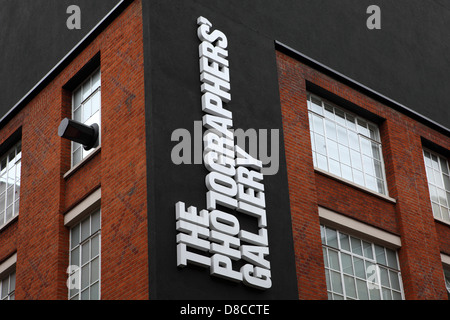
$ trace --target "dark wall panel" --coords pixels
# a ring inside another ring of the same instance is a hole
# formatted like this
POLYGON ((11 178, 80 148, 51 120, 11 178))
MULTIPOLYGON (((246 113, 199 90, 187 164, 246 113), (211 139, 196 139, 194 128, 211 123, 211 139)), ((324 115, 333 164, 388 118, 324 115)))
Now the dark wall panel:
POLYGON ((94 1, 82 0, 3 0, 0 3, 0 88, 0 119, 30 90, 117 4, 120 0, 100 0, 94 1), (78 5, 81 10, 81 29, 68 30, 66 22, 70 15, 65 12, 70 5, 78 5))

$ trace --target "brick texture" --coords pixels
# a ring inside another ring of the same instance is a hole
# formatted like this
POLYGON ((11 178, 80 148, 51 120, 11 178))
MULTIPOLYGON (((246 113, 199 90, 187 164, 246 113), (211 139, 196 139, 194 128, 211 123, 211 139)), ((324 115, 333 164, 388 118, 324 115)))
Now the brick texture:
POLYGON ((353 218, 401 237, 402 245, 398 251, 405 295, 405 299, 447 299, 440 252, 449 254, 450 244, 450 225, 437 221, 433 218, 422 150, 422 137, 446 149, 450 149, 450 139, 420 123, 301 63, 292 57, 277 51, 280 93, 291 205, 295 243, 299 295, 299 299, 326 299, 326 288, 320 239, 318 209, 319 205, 353 218), (306 80, 384 119, 380 128, 389 194, 397 203, 391 202, 314 171, 308 118, 306 80))

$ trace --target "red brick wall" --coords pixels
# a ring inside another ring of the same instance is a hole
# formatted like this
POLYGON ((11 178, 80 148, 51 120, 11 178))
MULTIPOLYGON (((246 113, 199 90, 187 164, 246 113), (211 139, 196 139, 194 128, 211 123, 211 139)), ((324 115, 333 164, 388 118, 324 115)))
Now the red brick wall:
POLYGON ((17 220, 0 232, 0 263, 17 251, 16 280, 16 299, 67 299, 66 272, 69 260, 68 246, 69 230, 64 224, 64 214, 100 186, 102 191, 101 291, 102 299, 148 299, 147 202, 146 177, 143 60, 143 40, 141 2, 135 1, 72 61, 56 78, 23 108, 21 112, 0 130, 0 144, 22 126, 22 164, 20 213, 17 220), (102 145, 100 151, 68 177, 64 178, 64 174, 70 169, 70 142, 57 136, 57 128, 63 118, 70 115, 70 93, 61 88, 99 51, 101 56, 102 86, 102 145))
POLYGON ((446 299, 442 265, 440 258, 440 252, 448 253, 450 248, 450 225, 435 221, 432 214, 423 158, 421 136, 447 149, 450 149, 450 138, 445 136, 378 102, 373 100, 354 90, 282 53, 277 52, 280 92, 291 204, 296 254, 299 299, 326 299, 326 287, 323 266, 319 228, 318 205, 322 206, 400 236, 402 243, 399 255, 405 295, 406 299, 446 299), (389 195, 396 200, 396 204, 370 194, 314 171, 312 160, 306 94, 306 80, 357 105, 386 120, 380 125, 380 129, 389 195))

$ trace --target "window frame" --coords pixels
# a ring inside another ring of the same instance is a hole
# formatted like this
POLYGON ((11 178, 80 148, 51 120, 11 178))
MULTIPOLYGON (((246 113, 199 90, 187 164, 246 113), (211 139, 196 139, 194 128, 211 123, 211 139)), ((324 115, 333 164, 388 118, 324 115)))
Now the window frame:
POLYGON ((328 100, 310 92, 307 92, 307 105, 313 163, 315 169, 329 174, 351 184, 370 191, 385 197, 389 198, 389 193, 386 175, 386 172, 380 128, 377 124, 348 110, 333 103, 328 100), (357 135, 359 151, 350 146, 350 141, 348 141, 348 146, 342 145, 349 150, 350 165, 342 162, 339 149, 341 144, 337 136, 336 139, 327 135, 325 119, 331 120, 336 127, 336 135, 338 135, 337 125, 344 127, 347 135, 346 138, 349 138, 349 131, 357 135), (355 129, 348 127, 348 124, 343 125, 334 119, 333 120, 313 110, 312 106, 311 97, 321 101, 321 108, 325 111, 325 104, 333 108, 334 115, 336 109, 343 113, 347 123, 347 115, 354 118, 355 129), (379 153, 379 160, 372 156, 370 157, 374 173, 367 172, 364 168, 364 156, 366 156, 363 151, 361 137, 376 145, 379 153), (316 149, 315 134, 322 135, 325 141, 324 148, 326 155, 316 149), (337 146, 338 156, 339 160, 333 159, 330 154, 327 140, 333 140, 337 146), (313 122, 314 122, 313 115, 321 118, 323 127, 323 134, 316 132, 313 122), (357 152, 361 165, 361 169, 354 167, 352 157, 352 151, 357 152), (339 163, 340 174, 337 174, 330 170, 330 159, 339 163), (327 169, 324 169, 319 166, 317 156, 318 153, 326 158, 327 164, 327 169), (350 168, 352 179, 344 177, 341 168, 344 165, 350 168), (366 135, 358 131, 358 122, 365 122, 368 134, 366 135), (376 189, 369 186, 366 180, 366 175, 372 176, 375 180, 376 189), (363 183, 361 183, 354 178, 354 170, 360 171, 362 175, 363 183), (380 162, 381 177, 377 177, 377 171, 374 160, 380 162), (382 187, 384 192, 380 192, 378 181, 382 182, 382 187), (374 133, 374 137, 369 136, 371 128, 374 133))
POLYGON ((433 218, 443 223, 450 224, 450 164, 447 157, 443 156, 443 155, 428 148, 423 147, 423 157, 428 189, 429 193, 429 197, 433 218), (431 166, 427 164, 426 152, 430 154, 429 160, 433 162, 432 157, 433 156, 437 157, 438 170, 433 167, 433 163, 431 163, 431 166), (444 191, 445 196, 447 204, 445 205, 440 203, 438 188, 444 191), (443 186, 439 186, 435 181, 436 177, 434 172, 439 170, 439 179, 443 186), (442 165, 441 160, 444 160, 447 167, 446 169, 449 174, 446 174, 442 169, 442 165), (442 207, 446 207, 448 219, 446 220, 443 213, 442 207), (438 206, 439 210, 439 218, 435 214, 435 208, 434 204, 438 206), (429 170, 432 170, 433 177, 433 181, 430 181, 430 175, 429 170), (435 195, 437 199, 433 201, 433 189, 436 189, 435 195), (448 182, 448 187, 445 181, 444 175, 449 177, 448 182))
MULTIPOLYGON (((101 100, 102 74, 101 67, 97 66, 88 76, 86 76, 80 84, 75 87, 71 92, 71 119, 76 120, 86 125, 86 121, 82 121, 84 116, 83 117, 84 110, 83 108, 88 101, 94 98, 94 96, 99 92, 99 105, 98 112, 99 122, 98 124, 100 129, 99 132, 99 146, 101 143, 101 104, 102 106, 101 100), (90 94, 83 99, 83 92, 81 92, 81 100, 77 106, 75 102, 76 98, 76 93, 84 87, 87 82, 90 82, 90 94), (92 83, 94 76, 99 72, 99 85, 94 88, 93 91, 92 83), (81 113, 80 115, 81 121, 77 120, 75 113, 80 109, 81 113)), ((71 144, 71 168, 74 168, 78 165, 83 162, 84 159, 88 158, 90 154, 94 152, 95 148, 88 151, 84 150, 82 145, 72 141, 71 144), (81 152, 80 158, 75 164, 75 159, 74 155, 77 150, 81 152)), ((92 113, 90 117, 92 117, 92 113)))
POLYGON ((98 284, 98 300, 101 300, 101 224, 102 218, 101 209, 97 208, 84 215, 82 219, 70 226, 69 233, 69 266, 77 266, 78 268, 69 269, 69 278, 76 276, 78 277, 77 282, 80 286, 80 288, 73 288, 75 289, 68 288, 68 300, 81 300, 82 294, 83 292, 87 291, 90 299, 82 299, 85 300, 91 300, 90 290, 93 285, 98 284), (92 262, 97 259, 98 257, 98 279, 91 283, 92 267, 92 262), (83 288, 82 285, 82 269, 87 266, 89 266, 88 273, 88 285, 83 288), (82 224, 86 222, 89 219, 89 235, 84 239, 81 238, 82 234, 82 224), (99 215, 99 228, 92 233, 92 217, 97 214, 99 215), (94 256, 92 256, 92 240, 98 236, 98 253, 94 256), (73 236, 72 232, 75 228, 79 228, 79 240, 76 245, 72 246, 73 236), (87 243, 89 248, 89 257, 86 262, 82 263, 83 253, 83 248, 87 243), (78 260, 76 264, 72 260, 72 253, 76 250, 78 250, 78 260))
POLYGON ((355 300, 360 299, 356 280, 365 281, 367 296, 369 301, 371 297, 368 286, 370 282, 366 267, 364 270, 364 279, 356 274, 354 263, 355 258, 363 261, 363 265, 372 264, 376 269, 376 275, 375 285, 378 286, 377 290, 380 300, 384 300, 383 291, 383 287, 390 291, 391 299, 393 301, 392 290, 400 295, 401 300, 405 299, 399 259, 397 249, 393 249, 366 239, 324 224, 321 224, 320 227, 325 273, 327 284, 327 292, 330 300, 337 296, 341 296, 345 300, 355 300), (355 289, 355 297, 349 296, 346 291, 345 280, 346 275, 344 271, 342 259, 343 254, 350 256, 351 260, 352 274, 347 274, 353 281, 355 289), (345 235, 348 239, 349 244, 351 247, 352 238, 359 241, 361 245, 361 254, 355 253, 352 249, 346 250, 341 244, 341 235, 345 235), (336 292, 332 289, 333 282, 331 278, 331 272, 339 273, 340 279, 340 285, 342 289, 342 293, 336 292), (329 251, 333 251, 337 254, 338 260, 339 270, 332 269, 329 262, 330 258, 329 251), (335 231, 336 237, 336 247, 327 243, 326 231, 327 229, 335 231), (377 262, 376 247, 382 248, 386 259, 386 263, 377 262), (387 249, 395 253, 395 263, 398 269, 396 269, 389 264, 388 261, 387 249), (382 268, 386 270, 388 276, 389 288, 382 284, 380 271, 382 268), (392 286, 390 272, 396 272, 399 286, 398 290, 392 286), (372 258, 366 256, 364 249, 364 243, 370 244, 372 258))
POLYGON ((3 203, 0 207, 4 206, 4 208, 0 210, 0 229, 7 225, 11 221, 15 219, 19 215, 20 209, 20 188, 21 182, 22 146, 22 141, 20 140, 13 144, 9 149, 0 156, 0 176, 5 175, 6 181, 5 188, 3 191, 0 187, 0 196, 3 196, 3 203), (14 186, 12 187, 8 188, 8 179, 9 181, 8 172, 12 169, 14 169, 14 186), (12 188, 12 203, 8 205, 8 192, 10 188, 12 188), (11 161, 10 156, 14 151, 14 157, 13 159, 14 163, 11 168, 10 166, 11 161), (11 206, 11 215, 8 219, 7 214, 8 210, 11 206), (5 167, 3 173, 1 168, 4 161, 5 161, 5 167), (19 190, 17 193, 17 186, 19 190))

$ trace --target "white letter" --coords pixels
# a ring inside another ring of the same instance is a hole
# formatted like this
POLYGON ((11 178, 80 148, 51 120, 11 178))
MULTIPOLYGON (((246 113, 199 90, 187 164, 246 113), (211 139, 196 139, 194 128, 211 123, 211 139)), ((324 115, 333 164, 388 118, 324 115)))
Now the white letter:
POLYGON ((367 20, 366 26, 367 25, 368 30, 377 29, 381 29, 381 11, 379 6, 375 5, 370 5, 367 9, 366 13, 368 14, 372 14, 367 20))
POLYGON ((77 29, 81 29, 81 10, 79 6, 75 5, 71 5, 67 8, 66 13, 69 14, 73 14, 66 20, 66 25, 69 30, 77 29))
POLYGON ((237 193, 237 186, 235 181, 233 178, 218 172, 211 172, 206 176, 205 181, 208 190, 213 190, 221 193, 230 197, 235 197, 237 193))
POLYGON ((270 262, 264 258, 269 254, 269 249, 270 248, 258 246, 244 245, 240 247, 242 258, 249 262, 253 263, 258 266, 263 268, 270 269, 270 262))
POLYGON ((202 97, 202 110, 213 115, 220 116, 228 119, 232 119, 232 114, 230 111, 223 108, 223 103, 221 99, 217 96, 209 92, 206 92, 202 97))
POLYGON ((186 267, 188 262, 191 262, 192 264, 204 267, 210 267, 211 263, 211 259, 208 257, 204 256, 191 252, 187 251, 187 247, 185 243, 181 243, 177 245, 177 266, 180 267, 186 267))
POLYGON ((180 137, 183 140, 178 144, 174 146, 171 153, 171 157, 172 161, 175 165, 186 164, 191 164, 191 136, 189 131, 185 129, 180 128, 173 131, 171 138, 171 141, 180 141, 180 137))
POLYGON ((260 289, 269 289, 272 285, 271 278, 271 274, 270 270, 265 269, 258 267, 254 267, 250 264, 246 264, 241 268, 241 272, 243 275, 243 280, 244 284, 248 285, 248 286, 260 289))
POLYGON ((211 263, 210 274, 219 277, 229 280, 237 282, 242 281, 242 273, 232 270, 232 264, 231 259, 227 257, 219 254, 215 254, 211 259, 211 263))
POLYGON ((210 213, 210 228, 213 230, 219 231, 226 234, 233 236, 237 235, 239 233, 240 227, 238 219, 232 215, 219 210, 215 210, 210 213))
POLYGON ((176 220, 184 220, 205 227, 209 227, 209 212, 206 210, 201 210, 199 215, 197 215, 197 208, 192 206, 190 206, 186 212, 185 208, 185 203, 183 202, 177 202, 176 205, 176 220))
POLYGON ((228 92, 230 91, 230 83, 205 72, 200 74, 200 81, 204 83, 201 86, 201 93, 209 92, 214 94, 220 97, 223 101, 227 103, 231 101, 231 96, 228 92))

